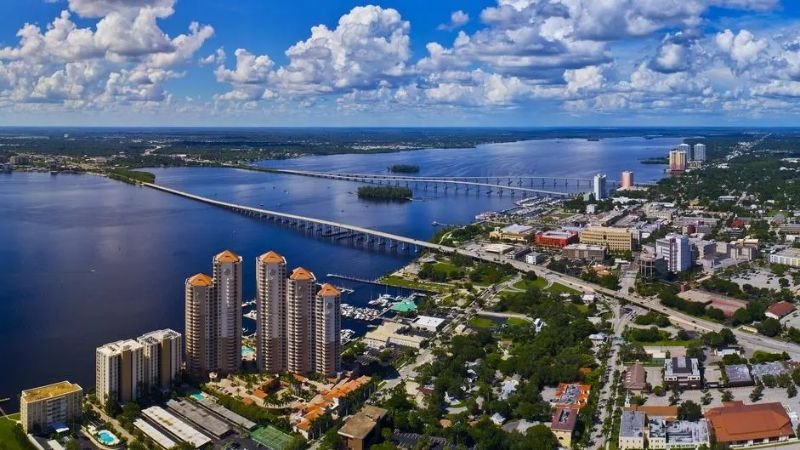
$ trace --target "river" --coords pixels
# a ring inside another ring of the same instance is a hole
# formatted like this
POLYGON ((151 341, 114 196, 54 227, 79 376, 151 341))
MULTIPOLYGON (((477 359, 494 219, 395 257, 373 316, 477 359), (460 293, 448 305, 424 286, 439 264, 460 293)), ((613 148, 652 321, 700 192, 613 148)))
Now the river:
MULTIPOLYGON (((183 281, 188 275, 210 271, 212 255, 226 248, 244 256, 244 295, 250 299, 255 293, 254 265, 256 256, 271 248, 286 256, 290 267, 305 266, 322 279, 330 272, 372 278, 405 265, 412 257, 365 251, 315 239, 259 221, 171 195, 94 176, 19 172, 0 175, 0 396, 13 398, 1 407, 14 411, 20 390, 69 378, 87 389, 94 385, 94 349, 102 344, 160 328, 183 329, 183 281)), ((435 231, 432 221, 448 224, 469 223, 478 212, 512 207, 512 197, 415 192, 415 201, 404 203, 373 203, 356 199, 357 183, 217 168, 152 168, 159 183, 209 197, 364 226, 427 240, 435 231)), ((640 159, 663 155, 681 139, 619 138, 594 142, 583 140, 548 140, 484 145, 474 149, 423 150, 373 155, 340 155, 262 162, 266 166, 352 172, 383 172, 387 166, 399 163, 418 164, 422 169, 421 175, 478 176, 525 175, 589 177, 600 170, 617 180, 622 169, 634 170, 638 181, 654 181, 662 176, 663 166, 638 164, 640 159)), ((343 301, 360 305, 385 291, 381 288, 361 285, 343 301)), ((363 325, 346 321, 343 326, 363 330, 363 325)))

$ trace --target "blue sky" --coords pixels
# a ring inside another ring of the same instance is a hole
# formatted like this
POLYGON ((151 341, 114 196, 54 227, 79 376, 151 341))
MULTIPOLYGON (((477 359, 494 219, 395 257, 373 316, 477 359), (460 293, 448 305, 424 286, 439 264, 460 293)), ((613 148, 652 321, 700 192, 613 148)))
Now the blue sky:
POLYGON ((800 2, 782 0, 511 0, 451 1, 398 0, 374 2, 299 0, 288 2, 256 0, 9 0, 0 4, 0 125, 365 126, 432 125, 436 126, 713 125, 797 125, 800 89, 800 2))

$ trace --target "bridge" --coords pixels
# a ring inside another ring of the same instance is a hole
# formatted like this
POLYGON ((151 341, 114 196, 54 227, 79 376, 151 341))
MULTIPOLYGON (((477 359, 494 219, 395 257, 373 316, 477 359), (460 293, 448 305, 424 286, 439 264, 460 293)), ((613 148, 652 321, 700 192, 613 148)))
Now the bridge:
POLYGON ((482 190, 488 194, 496 193, 501 196, 506 190, 513 196, 517 193, 528 195, 544 195, 558 197, 569 197, 571 193, 549 189, 552 182, 552 188, 579 188, 584 185, 590 188, 594 180, 581 178, 531 177, 510 176, 498 177, 427 177, 379 174, 343 173, 336 173, 274 168, 261 168, 253 166, 239 166, 244 169, 274 173, 374 184, 383 184, 399 186, 403 183, 407 188, 413 185, 426 191, 431 190, 437 193, 440 189, 445 192, 453 191, 479 194, 482 190))
POLYGON ((164 192, 229 210, 244 215, 264 220, 303 232, 316 237, 336 242, 344 241, 359 247, 413 253, 417 253, 421 249, 427 249, 443 252, 455 252, 454 248, 363 227, 325 220, 231 203, 204 197, 152 183, 142 183, 142 185, 164 192))

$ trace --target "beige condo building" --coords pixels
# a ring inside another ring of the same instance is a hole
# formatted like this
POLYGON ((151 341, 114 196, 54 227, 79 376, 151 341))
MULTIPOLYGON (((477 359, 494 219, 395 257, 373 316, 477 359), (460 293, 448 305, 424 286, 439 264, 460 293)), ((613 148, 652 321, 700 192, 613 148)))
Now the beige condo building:
POLYGON ((213 338, 215 327, 214 317, 212 313, 214 309, 213 280, 210 276, 203 274, 196 274, 185 281, 185 344, 186 368, 189 373, 196 377, 204 377, 216 367, 216 344, 213 338))
POLYGON ((341 325, 340 304, 340 292, 330 284, 324 284, 315 297, 314 314, 314 372, 327 376, 335 375, 340 369, 340 355, 341 351, 340 336, 341 325))
POLYGON ((145 381, 143 346, 135 340, 129 339, 106 344, 96 349, 96 395, 99 402, 104 405, 109 401, 114 401, 121 404, 137 400, 141 397, 145 381))
POLYGON ((630 251, 634 249, 635 243, 634 236, 629 230, 621 228, 603 227, 590 227, 580 232, 580 242, 584 244, 590 244, 606 246, 609 251, 630 251))
POLYGON ((216 325, 217 363, 215 369, 224 374, 236 372, 240 369, 241 363, 242 329, 242 258, 230 251, 226 250, 215 256, 213 262, 213 288, 216 306, 216 325))
POLYGON ((295 268, 292 273, 287 283, 287 370, 292 373, 303 374, 310 373, 313 369, 313 320, 315 288, 315 275, 304 268, 295 268))
POLYGON ((164 389, 169 389, 180 373, 182 362, 182 337, 180 333, 170 329, 164 329, 151 332, 140 336, 137 340, 143 347, 143 352, 145 380, 145 384, 151 389, 159 388, 164 389))
POLYGON ((257 341, 257 366, 260 371, 272 373, 284 372, 287 368, 287 309, 287 264, 285 258, 275 252, 270 251, 257 258, 256 267, 257 289, 256 305, 257 317, 256 337, 257 341))
POLYGON ((22 391, 20 398, 20 418, 23 430, 27 433, 45 433, 53 426, 57 424, 63 424, 68 426, 79 421, 82 413, 83 390, 79 385, 66 381, 61 382, 22 391))

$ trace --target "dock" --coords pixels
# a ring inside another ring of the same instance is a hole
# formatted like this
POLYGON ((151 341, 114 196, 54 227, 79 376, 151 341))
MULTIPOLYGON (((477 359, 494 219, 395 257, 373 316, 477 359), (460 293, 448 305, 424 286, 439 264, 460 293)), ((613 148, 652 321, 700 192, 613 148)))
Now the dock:
POLYGON ((393 285, 381 282, 380 279, 370 279, 347 275, 331 273, 327 273, 328 278, 338 279, 372 285, 402 289, 405 289, 409 291, 418 292, 428 294, 438 294, 438 292, 433 291, 420 288, 414 288, 398 286, 393 285))

